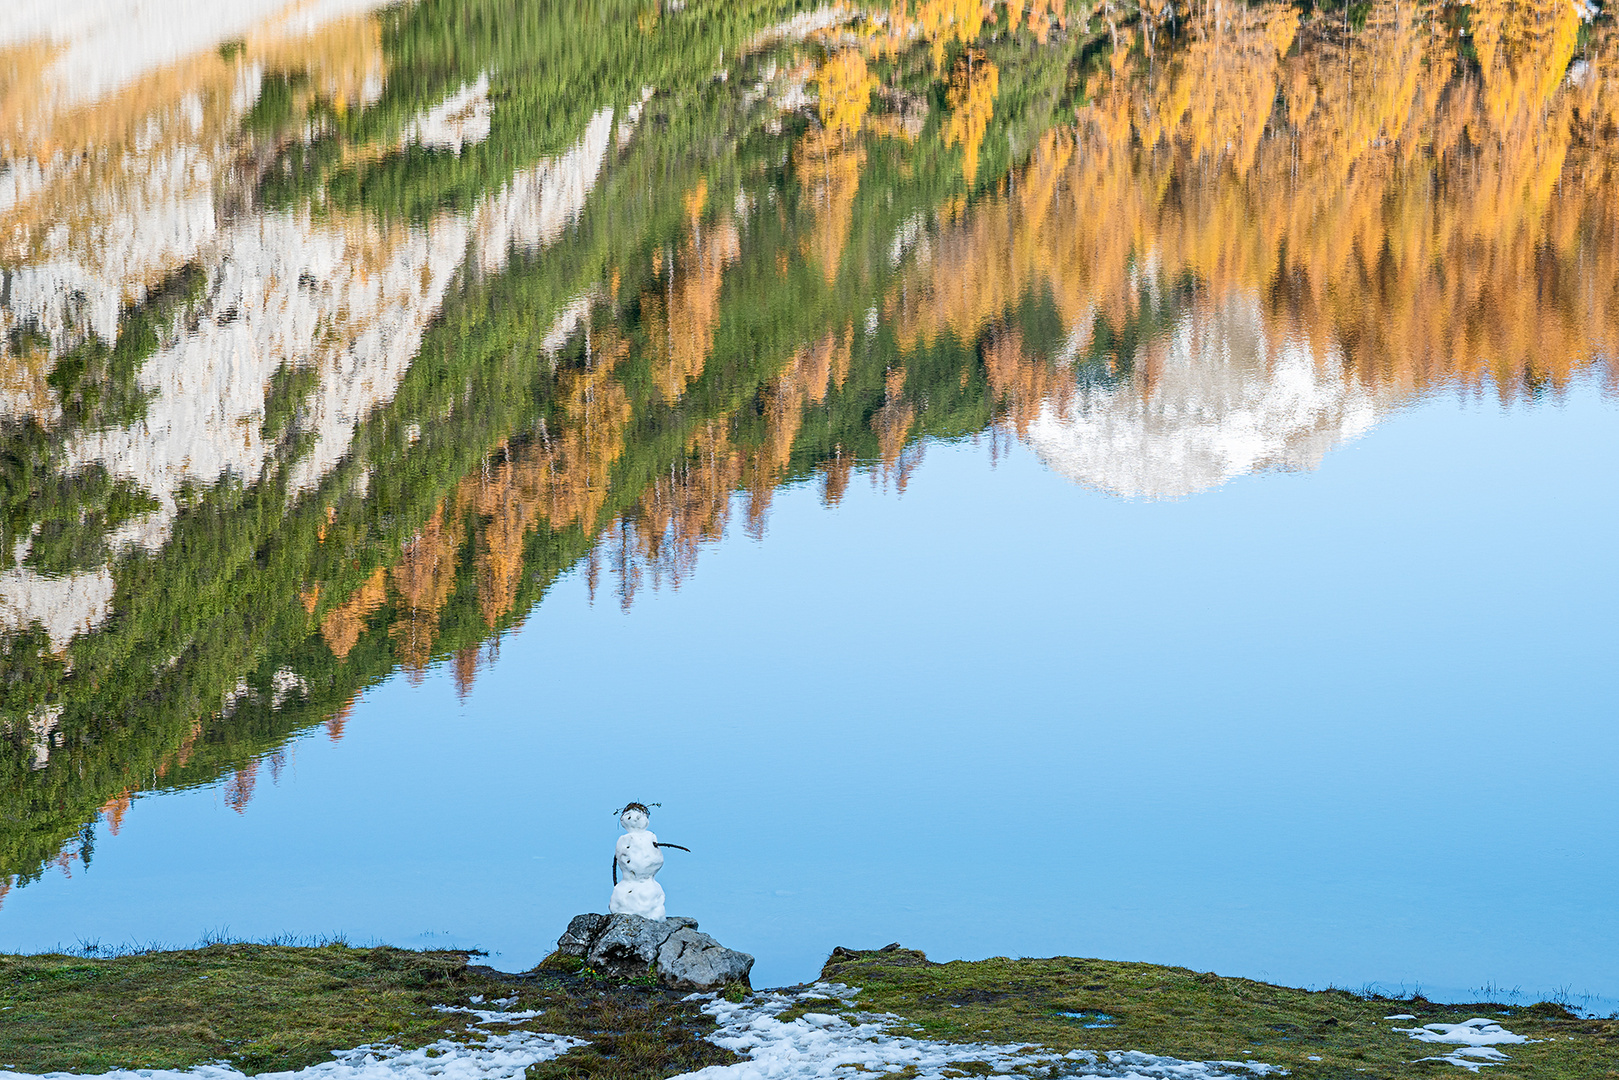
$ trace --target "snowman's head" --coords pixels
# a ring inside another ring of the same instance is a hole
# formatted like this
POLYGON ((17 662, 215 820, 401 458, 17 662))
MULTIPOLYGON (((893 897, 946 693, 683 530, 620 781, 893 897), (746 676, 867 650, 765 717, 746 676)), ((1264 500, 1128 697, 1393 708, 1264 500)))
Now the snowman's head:
POLYGON ((627 830, 634 831, 647 829, 650 812, 648 808, 642 804, 633 802, 626 805, 620 813, 619 819, 623 827, 627 830))

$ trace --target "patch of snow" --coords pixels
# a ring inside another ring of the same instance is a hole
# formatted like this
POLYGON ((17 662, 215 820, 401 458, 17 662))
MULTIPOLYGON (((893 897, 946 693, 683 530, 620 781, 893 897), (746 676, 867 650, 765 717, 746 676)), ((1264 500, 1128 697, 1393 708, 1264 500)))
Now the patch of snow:
POLYGON ((498 192, 479 205, 473 216, 472 228, 482 271, 493 274, 503 269, 512 250, 530 255, 555 242, 569 225, 579 217, 604 165, 613 130, 614 110, 605 106, 592 117, 579 141, 558 157, 544 160, 516 174, 498 192))
POLYGON ((1416 1059, 1420 1061, 1437 1061, 1452 1064, 1476 1073, 1481 1068, 1508 1060, 1508 1055, 1489 1047, 1461 1047, 1445 1055, 1416 1059))
POLYGON ((25 566, 0 571, 0 632, 21 631, 36 622, 42 625, 55 652, 61 652, 76 635, 99 626, 110 615, 116 582, 108 569, 47 576, 25 566))
MULTIPOLYGON (((498 1023, 515 1023, 535 1018, 542 1015, 542 1010, 528 1010, 517 1012, 507 1012, 500 1009, 478 1009, 455 1006, 435 1006, 435 1010, 444 1013, 462 1013, 474 1016, 479 1024, 498 1023)), ((474 996, 471 1000, 476 1004, 483 1002, 482 996, 474 996)))
POLYGON ((592 305, 600 299, 596 291, 592 290, 573 298, 564 305, 540 342, 540 352, 552 357, 561 350, 588 319, 592 305))
POLYGON ((897 269, 907 253, 922 239, 925 226, 925 221, 921 213, 916 213, 906 220, 896 231, 889 253, 890 268, 897 269))
POLYGON ((38 192, 63 169, 63 157, 59 155, 46 164, 32 158, 7 161, 0 165, 0 214, 8 213, 38 192))
POLYGON ((253 690, 244 678, 238 678, 236 685, 222 694, 222 702, 219 715, 227 719, 231 717, 242 703, 253 698, 253 690))
POLYGON ((1495 1021, 1484 1018, 1473 1018, 1458 1024, 1435 1023, 1413 1028, 1396 1028, 1392 1030, 1410 1035, 1413 1040, 1429 1043, 1450 1043, 1474 1046, 1484 1046, 1530 1042, 1527 1037, 1510 1032, 1495 1021))
POLYGON ((1064 341, 1055 358, 1058 363, 1070 365, 1076 362, 1082 351, 1091 345, 1096 307, 1094 302, 1087 305, 1064 341))
POLYGON ((310 689, 306 679, 289 668, 284 666, 276 671, 272 679, 272 708, 279 710, 287 700, 295 695, 299 698, 307 698, 310 689))
POLYGON ((810 108, 817 103, 817 98, 808 92, 806 81, 799 79, 791 82, 772 99, 772 106, 777 112, 786 113, 810 108))
POLYGON ((709 1000, 701 1007, 720 1024, 709 1040, 747 1059, 686 1074, 680 1080, 812 1080, 853 1075, 852 1071, 884 1073, 915 1067, 917 1080, 940 1080, 966 1062, 983 1062, 998 1074, 1021 1068, 1041 1068, 1053 1076, 1131 1078, 1138 1080, 1217 1080, 1224 1077, 1282 1074, 1282 1068, 1257 1062, 1190 1061, 1131 1051, 1096 1052, 1077 1050, 1064 1054, 1032 1045, 936 1042, 895 1033, 892 1029, 902 1019, 892 1015, 858 1014, 848 1019, 813 1012, 785 1022, 778 1016, 799 1002, 837 997, 847 1005, 858 992, 840 984, 818 983, 803 992, 761 992, 737 1004, 707 995, 691 995, 687 1000, 709 1000))
POLYGON ((459 156, 464 146, 476 144, 487 138, 491 128, 493 106, 489 99, 489 79, 486 71, 472 84, 464 84, 431 110, 407 124, 401 136, 402 145, 417 144, 430 148, 450 150, 459 156))
POLYGON ((744 54, 758 50, 781 41, 798 41, 844 24, 854 17, 855 13, 852 9, 842 4, 831 4, 811 11, 800 13, 757 34, 745 47, 744 54))
POLYGON ((9 735, 22 734, 28 737, 30 755, 30 769, 37 770, 45 768, 48 763, 53 734, 64 711, 63 704, 53 704, 38 707, 24 718, 7 717, 0 721, 0 732, 9 735))
POLYGON ((1508 1060, 1508 1056, 1492 1047, 1501 1044, 1518 1044, 1531 1042, 1527 1037, 1510 1032, 1498 1023, 1486 1018, 1476 1017, 1458 1024, 1435 1023, 1417 1027, 1392 1029, 1422 1043, 1461 1044, 1460 1048, 1441 1056, 1418 1059, 1426 1061, 1442 1061, 1475 1072, 1484 1067, 1508 1060))
POLYGON ((639 101, 631 103, 625 110, 619 122, 615 142, 617 150, 623 150, 632 139, 646 105, 655 94, 654 86, 643 86, 639 101))

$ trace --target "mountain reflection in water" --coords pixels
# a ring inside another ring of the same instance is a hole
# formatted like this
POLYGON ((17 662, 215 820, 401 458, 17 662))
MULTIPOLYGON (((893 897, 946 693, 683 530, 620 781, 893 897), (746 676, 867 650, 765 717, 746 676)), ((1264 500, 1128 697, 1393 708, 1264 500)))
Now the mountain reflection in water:
POLYGON ((1258 469, 1308 469, 1391 411, 1437 391, 1514 402, 1566 392, 1582 376, 1613 389, 1619 329, 1619 33, 1570 2, 1378 3, 1312 13, 1284 4, 1119 7, 1046 0, 811 9, 788 1, 539 5, 525 0, 424 0, 402 7, 237 5, 236 23, 188 27, 188 52, 69 25, 7 25, 0 47, 9 74, 0 108, 0 626, 0 890, 89 856, 98 820, 116 832, 137 793, 219 782, 238 811, 290 736, 321 723, 337 739, 356 694, 400 668, 413 677, 448 658, 464 690, 488 645, 521 623, 558 575, 584 561, 593 591, 604 569, 624 608, 649 584, 681 581, 733 522, 762 537, 776 488, 812 478, 834 505, 860 470, 903 491, 929 441, 988 433, 1022 440, 1063 476, 1123 497, 1186 498, 1258 469))

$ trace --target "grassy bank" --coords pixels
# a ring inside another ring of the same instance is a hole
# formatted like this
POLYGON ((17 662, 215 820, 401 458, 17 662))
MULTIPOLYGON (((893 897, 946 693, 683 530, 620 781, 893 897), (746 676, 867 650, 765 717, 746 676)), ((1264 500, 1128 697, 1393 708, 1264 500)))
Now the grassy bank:
POLYGON ((25 1072, 100 1072, 119 1067, 180 1068, 221 1060, 249 1074, 291 1069, 331 1060, 331 1051, 380 1042, 415 1049, 467 1028, 465 1018, 434 1009, 502 999, 511 1011, 543 1009, 543 1016, 509 1027, 584 1037, 592 1044, 567 1055, 571 1070, 554 1075, 594 1075, 609 1080, 641 1076, 662 1077, 736 1059, 702 1038, 715 1024, 679 994, 548 971, 514 977, 472 964, 463 952, 410 952, 392 948, 306 947, 254 944, 221 944, 199 949, 104 958, 62 955, 0 956, 0 1067, 25 1072))
MULTIPOLYGON (((103 958, 64 955, 0 956, 0 1067, 27 1072, 98 1072, 117 1067, 181 1067, 223 1060, 250 1074, 330 1061, 330 1051, 374 1043, 421 1047, 465 1028, 465 1018, 434 1009, 500 1000, 508 1010, 544 1010, 522 1028, 590 1039, 590 1045, 529 1069, 528 1080, 651 1080, 737 1059, 704 1039, 715 1024, 679 994, 552 969, 511 976, 476 965, 463 953, 221 943, 200 949, 103 958)), ((834 950, 821 978, 862 988, 852 1006, 831 999, 808 1002, 793 1012, 886 1012, 905 1019, 896 1029, 940 1041, 1036 1044, 1058 1050, 1138 1050, 1188 1059, 1251 1060, 1280 1065, 1302 1079, 1465 1075, 1456 1065, 1419 1059, 1445 1053, 1450 1048, 1415 1042, 1391 1029, 1487 1016, 1537 1042, 1504 1046, 1508 1060, 1490 1068, 1493 1080, 1533 1077, 1566 1080, 1619 1077, 1619 1020, 1581 1020, 1557 1005, 1440 1005, 1420 999, 1369 998, 1338 990, 1305 991, 1170 967, 1070 958, 934 963, 918 952, 895 947, 877 951, 834 950), (1394 1013, 1415 1014, 1411 1021, 1386 1021, 1394 1013)))
MULTIPOLYGON (((1061 1050, 1136 1050, 1188 1059, 1258 1061, 1282 1066, 1299 1079, 1468 1075, 1453 1064, 1418 1059, 1446 1053, 1454 1047, 1416 1042, 1391 1029, 1487 1017, 1537 1042, 1500 1047, 1511 1059, 1488 1069, 1493 1080, 1528 1077, 1567 1080, 1619 1077, 1619 1020, 1582 1020, 1552 1002, 1517 1008, 1500 1004, 1440 1005, 1425 1000, 1367 997, 1340 990, 1308 991, 1160 965, 1068 958, 932 963, 920 952, 896 948, 871 952, 836 951, 823 969, 822 978, 862 988, 856 1008, 897 1014, 920 1026, 919 1036, 949 1041, 1029 1042, 1061 1050), (1417 1019, 1387 1022, 1386 1016, 1405 1013, 1417 1019)), ((837 1002, 827 1001, 805 1007, 834 1012, 837 1002)))

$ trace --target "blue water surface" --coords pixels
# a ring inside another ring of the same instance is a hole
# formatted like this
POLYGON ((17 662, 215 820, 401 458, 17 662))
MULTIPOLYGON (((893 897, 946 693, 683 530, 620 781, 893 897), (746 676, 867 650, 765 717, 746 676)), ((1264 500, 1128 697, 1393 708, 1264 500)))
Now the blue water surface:
POLYGON ((1509 408, 1443 396, 1402 411, 1310 472, 1256 474, 1178 502, 1133 502, 1072 485, 1020 445, 932 444, 905 491, 859 479, 834 509, 808 484, 780 490, 762 542, 733 526, 679 589, 644 590, 627 612, 576 568, 496 650, 463 701, 446 666, 416 683, 401 673, 361 696, 338 741, 316 728, 289 747, 277 777, 264 767, 247 813, 233 811, 218 787, 139 798, 114 837, 102 824, 91 865, 13 892, 0 919, 0 949, 190 943, 202 936, 347 935, 351 941, 483 948, 505 970, 537 963, 573 914, 606 907, 615 808, 630 798, 657 803, 652 828, 693 853, 672 852, 662 875, 672 913, 691 914, 724 943, 756 954, 755 986, 810 980, 831 948, 903 942, 937 959, 1063 954, 1168 963, 1296 985, 1364 987, 1450 998, 1567 996, 1598 1008, 1619 1001, 1619 804, 1614 612, 1619 605, 1619 406, 1585 384, 1562 399, 1509 408))

